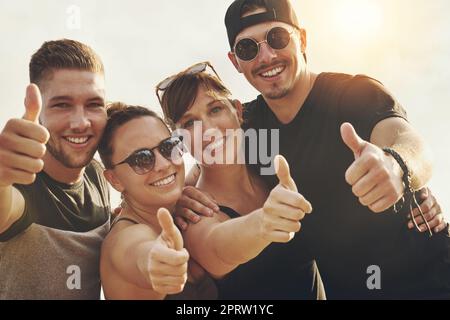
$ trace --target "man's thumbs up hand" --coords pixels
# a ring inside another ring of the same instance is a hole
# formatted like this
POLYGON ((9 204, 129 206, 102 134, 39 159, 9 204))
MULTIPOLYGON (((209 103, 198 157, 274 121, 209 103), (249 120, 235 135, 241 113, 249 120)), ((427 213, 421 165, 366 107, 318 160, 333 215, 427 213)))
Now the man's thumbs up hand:
POLYGON ((34 84, 30 84, 26 90, 26 95, 24 103, 26 111, 22 119, 37 123, 38 123, 39 118, 42 107, 42 99, 40 91, 38 87, 34 84))
POLYGON ((385 211, 399 201, 403 194, 404 188, 402 181, 403 173, 399 165, 393 157, 385 153, 382 149, 375 145, 360 138, 351 124, 345 122, 341 127, 341 136, 345 144, 354 154, 355 160, 347 170, 345 176, 347 183, 352 186, 352 191, 355 196, 358 197, 361 204, 368 207, 372 212, 379 213, 385 211))
POLYGON ((50 136, 48 130, 37 122, 42 108, 42 99, 38 87, 32 84, 27 87, 25 102, 25 116, 21 119, 10 119, 0 134, 0 187, 9 186, 13 184, 30 184, 34 182, 37 173, 43 169, 44 163, 42 159, 46 151, 46 144, 50 136))
POLYGON ((364 148, 367 144, 367 142, 360 138, 353 127, 350 123, 344 123, 341 127, 341 135, 344 142, 350 149, 354 154, 355 155, 355 159, 360 156, 360 155, 364 148))

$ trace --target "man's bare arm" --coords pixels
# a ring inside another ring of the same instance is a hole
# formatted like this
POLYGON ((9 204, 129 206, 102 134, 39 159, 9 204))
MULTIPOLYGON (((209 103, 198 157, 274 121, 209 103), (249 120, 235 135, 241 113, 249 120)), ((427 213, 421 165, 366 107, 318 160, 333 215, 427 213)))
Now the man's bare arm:
POLYGON ((424 140, 418 132, 407 122, 401 118, 389 118, 378 123, 373 130, 371 136, 371 142, 381 148, 388 147, 392 148, 402 156, 403 160, 407 163, 408 167, 412 174, 412 186, 414 190, 418 190, 425 186, 432 176, 433 167, 430 158, 430 151, 426 148, 424 140))
POLYGON ((25 205, 25 201, 21 193, 15 188, 11 186, 0 187, 0 233, 7 231, 11 227, 14 222, 18 221, 24 212, 25 205))
POLYGON ((42 158, 46 151, 45 145, 49 138, 49 134, 46 128, 42 126, 38 123, 39 115, 42 108, 42 100, 38 87, 32 84, 28 86, 25 101, 25 106, 26 112, 22 119, 13 119, 9 120, 0 134, 0 233, 4 232, 24 214, 25 202, 23 197, 17 189, 13 187, 13 184, 30 184, 34 182, 37 173, 43 169, 44 165, 42 158))
POLYGON ((413 128, 404 120, 400 118, 389 118, 378 123, 372 131, 370 142, 366 141, 359 137, 351 124, 345 122, 341 127, 341 134, 343 141, 354 154, 355 160, 346 171, 345 176, 347 183, 351 185, 353 194, 359 198, 360 203, 376 213, 384 212, 400 200, 406 190, 403 181, 404 172, 400 164, 391 153, 385 152, 382 148, 390 148, 400 155, 413 175, 412 188, 419 189, 431 178, 431 163, 426 156, 424 144, 421 138, 413 128))

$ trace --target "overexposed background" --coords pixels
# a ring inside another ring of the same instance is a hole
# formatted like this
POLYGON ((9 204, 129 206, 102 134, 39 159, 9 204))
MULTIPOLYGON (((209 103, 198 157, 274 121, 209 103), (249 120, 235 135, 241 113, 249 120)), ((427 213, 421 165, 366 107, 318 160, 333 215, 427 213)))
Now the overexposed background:
MULTIPOLYGON (((160 80, 197 62, 209 60, 237 98, 247 101, 256 97, 256 91, 234 70, 226 55, 229 48, 223 21, 225 12, 232 0, 168 0, 164 1, 148 0, 109 1, 65 0, 0 0, 0 98, 0 128, 10 118, 23 115, 23 100, 25 88, 28 83, 28 63, 31 56, 44 41, 62 38, 71 38, 90 44, 102 57, 106 70, 108 100, 119 100, 132 104, 141 104, 158 111, 159 107, 153 88, 160 80)), ((367 74, 382 81, 408 111, 411 122, 424 135, 434 154, 435 171, 431 186, 448 214, 450 207, 450 196, 447 184, 450 179, 450 173, 447 169, 450 153, 447 125, 449 116, 450 88, 450 1, 443 0, 293 0, 300 18, 308 33, 308 55, 310 67, 315 72, 329 71, 367 74)), ((113 205, 118 203, 119 197, 114 193, 113 205)))

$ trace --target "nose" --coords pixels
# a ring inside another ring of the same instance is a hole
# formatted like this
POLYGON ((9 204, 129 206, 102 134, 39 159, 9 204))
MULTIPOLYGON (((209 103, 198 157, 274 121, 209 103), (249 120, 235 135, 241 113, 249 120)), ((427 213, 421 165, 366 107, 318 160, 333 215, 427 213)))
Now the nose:
POLYGON ((212 137, 221 136, 222 136, 222 132, 220 128, 217 124, 213 119, 208 119, 207 121, 203 121, 202 136, 202 140, 203 148, 211 142, 212 137))
POLYGON ((76 106, 70 117, 70 129, 76 132, 83 132, 87 130, 91 125, 91 123, 86 114, 85 110, 83 106, 76 106))
POLYGON ((155 156, 155 164, 153 170, 153 171, 158 172, 163 172, 169 169, 172 164, 170 160, 167 159, 160 154, 159 150, 154 150, 155 156))
POLYGON ((269 64, 276 56, 276 51, 268 45, 267 41, 264 41, 259 44, 259 52, 257 57, 259 61, 259 63, 264 64, 269 64))
POLYGON ((210 131, 216 129, 217 127, 212 119, 205 117, 207 119, 202 119, 202 133, 204 137, 206 131, 210 131))

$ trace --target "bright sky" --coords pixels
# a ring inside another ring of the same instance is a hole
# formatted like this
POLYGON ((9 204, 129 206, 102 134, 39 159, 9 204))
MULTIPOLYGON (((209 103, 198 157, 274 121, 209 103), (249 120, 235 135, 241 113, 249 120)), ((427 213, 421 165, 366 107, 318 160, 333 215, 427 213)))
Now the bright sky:
MULTIPOLYGON (((237 98, 246 101, 256 96, 254 89, 234 70, 226 55, 228 48, 223 18, 230 1, 208 0, 134 0, 122 1, 62 0, 18 1, 0 0, 0 37, 2 41, 0 48, 0 94, 2 101, 0 112, 0 128, 9 118, 22 116, 24 91, 28 81, 28 64, 30 56, 44 41, 66 37, 84 42, 92 46, 102 57, 107 71, 108 100, 121 100, 131 104, 142 104, 157 110, 158 103, 154 93, 154 86, 162 79, 196 62, 210 60, 237 98)), ((308 53, 310 68, 316 72, 326 71, 367 74, 382 81, 408 111, 412 123, 424 136, 435 156, 435 171, 431 185, 448 214, 450 208, 450 197, 448 185, 450 173, 447 169, 450 153, 447 131, 447 125, 450 114, 447 104, 450 99, 450 21, 448 17, 450 2, 446 0, 293 0, 299 16, 308 32, 308 53)))

